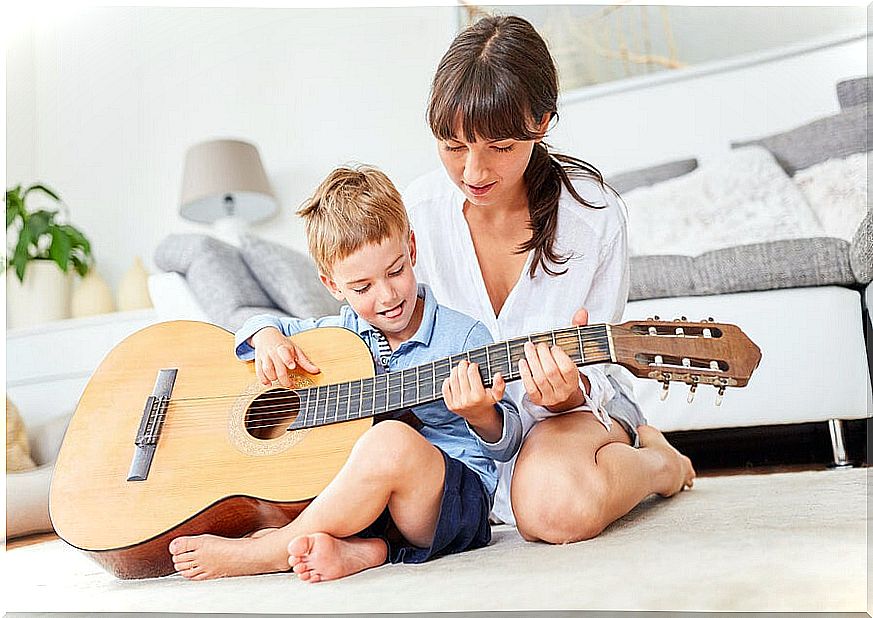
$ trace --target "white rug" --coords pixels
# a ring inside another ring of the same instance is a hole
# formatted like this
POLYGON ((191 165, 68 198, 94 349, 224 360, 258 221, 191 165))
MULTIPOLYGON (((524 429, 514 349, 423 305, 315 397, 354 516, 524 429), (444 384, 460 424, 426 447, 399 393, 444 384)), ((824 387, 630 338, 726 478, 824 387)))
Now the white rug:
POLYGON ((58 541, 18 548, 4 553, 4 604, 5 611, 293 613, 401 612, 469 610, 534 609, 752 611, 868 611, 867 546, 867 469, 848 469, 765 475, 728 476, 697 479, 694 489, 667 500, 651 498, 592 541, 562 546, 524 543, 511 527, 497 527, 490 547, 416 566, 388 565, 339 581, 308 585, 287 573, 191 583, 175 575, 158 580, 122 581, 114 579, 84 555, 58 541))

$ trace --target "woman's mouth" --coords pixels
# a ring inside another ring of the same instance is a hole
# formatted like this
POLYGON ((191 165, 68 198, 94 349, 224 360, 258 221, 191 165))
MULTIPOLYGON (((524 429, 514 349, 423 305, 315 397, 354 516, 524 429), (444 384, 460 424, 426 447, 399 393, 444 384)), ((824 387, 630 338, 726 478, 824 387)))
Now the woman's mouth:
POLYGON ((471 185, 464 182, 465 186, 472 195, 479 197, 484 195, 488 193, 493 187, 496 183, 496 181, 491 183, 483 185, 471 185))
POLYGON ((395 307, 391 309, 384 311, 378 313, 386 318, 393 319, 399 317, 402 313, 405 301, 403 301, 395 307))

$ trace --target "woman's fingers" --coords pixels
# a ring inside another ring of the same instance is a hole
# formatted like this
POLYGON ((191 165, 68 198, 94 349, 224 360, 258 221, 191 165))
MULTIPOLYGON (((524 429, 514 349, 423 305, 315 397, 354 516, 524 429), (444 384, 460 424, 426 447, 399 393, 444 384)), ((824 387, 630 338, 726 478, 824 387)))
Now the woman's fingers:
POLYGON ((587 309, 584 307, 580 307, 574 314, 571 321, 572 324, 578 326, 584 326, 588 324, 589 315, 587 309))
POLYGON ((518 365, 519 373, 529 398, 533 403, 539 405, 543 398, 542 393, 532 375, 529 365, 525 359, 520 359, 518 365))
POLYGON ((553 383, 549 378, 549 374, 558 374, 557 367, 551 357, 551 353, 545 344, 535 345, 527 341, 524 347, 526 359, 532 376, 544 400, 548 402, 554 399, 555 391, 553 383))

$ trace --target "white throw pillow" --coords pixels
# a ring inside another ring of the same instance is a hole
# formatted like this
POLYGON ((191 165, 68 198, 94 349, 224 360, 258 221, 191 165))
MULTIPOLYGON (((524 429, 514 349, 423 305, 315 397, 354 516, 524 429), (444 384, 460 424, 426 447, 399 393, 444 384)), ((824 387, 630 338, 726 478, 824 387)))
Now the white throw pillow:
POLYGON ((797 172, 793 178, 808 202, 827 236, 831 236, 851 241, 867 210, 867 153, 859 153, 843 158, 833 158, 797 172))
POLYGON ((716 249, 767 241, 822 236, 823 232, 814 214, 798 188, 766 149, 758 146, 750 146, 733 150, 719 158, 703 162, 698 169, 683 176, 629 192, 623 196, 628 208, 629 250, 631 255, 657 255, 670 254, 694 256, 716 249))

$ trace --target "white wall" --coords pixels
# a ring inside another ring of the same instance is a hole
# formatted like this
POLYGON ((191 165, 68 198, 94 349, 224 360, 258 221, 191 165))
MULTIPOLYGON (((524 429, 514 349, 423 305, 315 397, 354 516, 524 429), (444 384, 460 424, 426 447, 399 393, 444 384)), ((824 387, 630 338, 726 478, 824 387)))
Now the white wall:
MULTIPOLYGON (((380 165, 401 187, 439 163, 424 116, 430 78, 456 27, 455 8, 408 9, 268 9, 108 8, 81 10, 61 18, 46 17, 27 35, 11 41, 7 61, 7 184, 42 180, 58 190, 70 206, 74 221, 91 237, 101 273, 115 285, 137 254, 149 265, 154 247, 167 233, 206 229, 184 221, 176 214, 184 152, 194 142, 215 137, 239 137, 256 143, 283 209, 278 217, 254 229, 263 236, 303 248, 305 236, 292 213, 329 169, 352 159, 380 165)), ((591 98, 568 96, 551 143, 612 172, 691 155, 706 157, 727 150, 729 141, 771 133, 837 110, 835 80, 866 73, 864 41, 765 64, 591 98)))
POLYGON ((731 142, 760 137, 792 128, 812 119, 839 111, 835 85, 837 81, 866 74, 866 40, 860 40, 724 71, 704 72, 690 79, 678 79, 638 88, 602 88, 608 94, 587 98, 582 90, 578 95, 569 93, 560 109, 560 119, 551 141, 556 148, 573 153, 596 165, 605 173, 613 173, 680 158, 696 157, 701 160, 727 152, 731 142))
POLYGON ((401 187, 438 162, 424 114, 431 75, 455 31, 456 10, 447 7, 398 9, 261 9, 119 8, 83 9, 60 19, 48 17, 34 28, 31 48, 23 36, 9 53, 7 184, 40 180, 58 190, 70 207, 73 221, 91 237, 100 272, 115 285, 138 254, 148 266, 155 246, 167 233, 207 229, 182 220, 176 213, 185 151, 192 143, 216 137, 237 137, 257 143, 266 169, 283 210, 276 218, 254 229, 264 236, 302 247, 305 236, 293 213, 326 173, 337 164, 354 160, 380 165, 401 187), (20 160, 10 155, 20 151, 26 154, 20 160))

